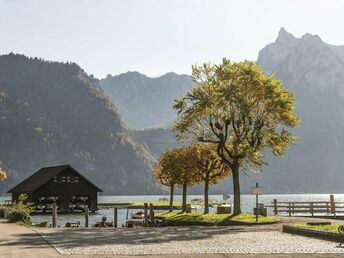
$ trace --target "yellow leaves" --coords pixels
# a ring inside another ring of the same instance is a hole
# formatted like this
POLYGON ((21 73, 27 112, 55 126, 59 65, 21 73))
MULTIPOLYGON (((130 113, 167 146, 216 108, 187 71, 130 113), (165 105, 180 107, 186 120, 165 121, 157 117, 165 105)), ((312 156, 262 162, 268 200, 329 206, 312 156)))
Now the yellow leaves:
POLYGON ((0 181, 2 181, 6 179, 7 179, 7 174, 4 169, 3 170, 0 166, 0 181))
POLYGON ((289 145, 296 142, 295 137, 285 129, 289 127, 294 127, 298 125, 299 119, 294 112, 294 95, 283 87, 282 83, 273 76, 267 76, 256 64, 244 62, 235 63, 227 59, 223 59, 222 64, 214 65, 207 63, 202 66, 193 65, 193 76, 197 83, 184 100, 183 105, 174 106, 179 114, 174 126, 174 131, 181 136, 193 136, 197 141, 221 144, 223 152, 222 158, 230 163, 233 159, 244 160, 254 166, 258 166, 263 163, 262 151, 268 147, 275 155, 282 155, 289 145))

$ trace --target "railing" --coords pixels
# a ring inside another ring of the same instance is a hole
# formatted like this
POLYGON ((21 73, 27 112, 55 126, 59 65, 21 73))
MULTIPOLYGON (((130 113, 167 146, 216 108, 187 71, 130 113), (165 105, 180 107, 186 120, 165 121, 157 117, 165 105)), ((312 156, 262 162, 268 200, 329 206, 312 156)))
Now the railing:
POLYGON ((299 202, 278 202, 275 198, 271 205, 265 206, 268 207, 273 208, 273 212, 276 216, 280 213, 286 213, 290 216, 297 214, 301 215, 302 214, 310 214, 312 217, 315 214, 327 214, 327 215, 331 214, 334 216, 339 213, 344 213, 344 202, 321 201, 299 202))

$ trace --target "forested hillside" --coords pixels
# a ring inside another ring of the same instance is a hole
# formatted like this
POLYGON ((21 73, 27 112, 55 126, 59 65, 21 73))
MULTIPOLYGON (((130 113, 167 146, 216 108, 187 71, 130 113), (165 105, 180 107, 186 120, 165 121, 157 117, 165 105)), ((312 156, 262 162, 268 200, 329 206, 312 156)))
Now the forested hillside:
POLYGON ((8 171, 8 180, 0 183, 0 192, 3 193, 11 187, 43 166, 62 164, 70 164, 93 181, 108 194, 142 194, 153 193, 158 190, 151 177, 152 157, 142 146, 133 141, 114 106, 104 95, 97 80, 87 74, 74 63, 66 63, 50 62, 35 58, 28 58, 22 55, 9 54, 0 57, 0 156, 1 166, 8 171))

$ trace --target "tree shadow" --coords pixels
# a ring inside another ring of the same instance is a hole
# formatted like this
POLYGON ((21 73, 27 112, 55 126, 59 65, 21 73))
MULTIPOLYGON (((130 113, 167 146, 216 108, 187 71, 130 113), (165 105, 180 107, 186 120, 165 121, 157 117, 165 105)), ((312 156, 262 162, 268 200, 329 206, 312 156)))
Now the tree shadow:
POLYGON ((39 235, 36 232, 32 231, 32 233, 24 233, 12 234, 9 236, 14 238, 9 240, 7 238, 6 240, 0 237, 0 248, 3 246, 14 246, 19 249, 22 248, 26 248, 24 249, 31 248, 33 249, 38 248, 51 248, 51 247, 47 241, 45 240, 39 235))
POLYGON ((84 247, 112 245, 114 246, 126 244, 127 245, 143 245, 165 243, 180 241, 187 241, 207 239, 220 235, 227 234, 235 234, 239 232, 245 232, 244 227, 220 227, 195 226, 191 227, 176 227, 154 228, 120 229, 59 229, 53 230, 49 229, 38 232, 42 237, 44 239, 55 247, 63 249, 69 249, 77 247, 84 247))

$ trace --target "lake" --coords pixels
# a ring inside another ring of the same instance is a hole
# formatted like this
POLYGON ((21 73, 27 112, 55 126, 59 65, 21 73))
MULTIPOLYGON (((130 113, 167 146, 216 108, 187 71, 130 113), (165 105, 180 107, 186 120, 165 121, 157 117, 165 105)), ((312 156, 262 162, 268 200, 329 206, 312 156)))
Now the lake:
MULTIPOLYGON (((266 205, 270 205, 274 198, 280 201, 329 201, 330 195, 331 194, 265 194, 260 196, 259 197, 259 203, 262 203, 266 205)), ((168 198, 168 195, 146 195, 144 196, 99 196, 98 198, 99 202, 150 202, 157 201, 161 198, 168 198)), ((100 221, 103 216, 107 217, 108 222, 113 220, 113 209, 101 209, 96 213, 89 216, 90 224, 100 221)), ((62 215, 58 214, 58 225, 64 225, 67 221, 72 222, 80 221, 81 225, 84 225, 84 216, 81 214, 66 214, 62 215)), ((251 195, 241 195, 241 201, 242 211, 252 213, 255 206, 255 196, 251 195)), ((37 223, 43 221, 48 221, 49 225, 51 222, 51 215, 36 215, 32 217, 32 222, 37 223)), ((125 222, 127 209, 120 209, 118 213, 118 226, 121 227, 125 222)), ((210 195, 209 200, 223 201, 223 196, 221 195, 210 195)), ((334 194, 335 201, 340 201, 344 202, 344 194, 334 194)), ((203 199, 203 195, 188 195, 188 202, 192 199, 203 199)), ((174 198, 175 201, 182 201, 182 196, 177 194, 174 198)), ((0 197, 0 203, 3 203, 5 199, 10 199, 10 197, 0 197)), ((268 207, 268 213, 272 214, 272 209, 268 207)), ((202 211, 203 207, 197 207, 198 211, 202 211)), ((232 195, 228 202, 232 202, 233 197, 232 195)), ((214 208, 209 210, 214 212, 214 208)))

